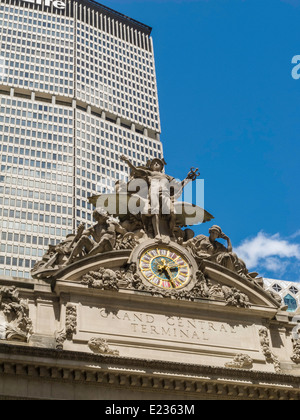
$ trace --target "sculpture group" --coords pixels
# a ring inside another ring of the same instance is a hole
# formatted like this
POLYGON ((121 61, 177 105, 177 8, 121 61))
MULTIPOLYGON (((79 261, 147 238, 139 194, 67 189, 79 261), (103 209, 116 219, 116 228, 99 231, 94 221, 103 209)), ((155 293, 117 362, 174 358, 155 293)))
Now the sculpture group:
POLYGON ((120 157, 130 167, 130 178, 128 183, 120 182, 116 184, 115 198, 125 200, 129 204, 131 199, 136 204, 134 213, 130 211, 130 203, 125 212, 119 214, 117 208, 113 213, 106 209, 97 207, 98 201, 105 202, 106 195, 90 197, 90 201, 96 208, 93 215, 96 224, 86 229, 84 225, 79 226, 76 233, 70 235, 61 243, 57 245, 51 245, 41 261, 37 262, 32 271, 33 277, 46 279, 54 276, 62 270, 76 262, 92 257, 119 250, 133 250, 139 245, 148 240, 160 243, 177 243, 193 256, 199 267, 204 260, 213 262, 234 272, 244 279, 261 285, 261 279, 257 279, 258 273, 249 273, 245 263, 235 254, 230 240, 220 227, 215 225, 210 228, 208 236, 202 235, 196 237, 193 230, 186 225, 189 215, 185 214, 185 205, 194 210, 196 216, 195 223, 200 222, 205 223, 210 221, 214 218, 210 213, 192 204, 179 202, 178 199, 187 185, 197 179, 200 175, 197 169, 192 168, 184 181, 178 181, 164 172, 165 161, 161 159, 153 159, 144 167, 136 167, 124 156, 120 157), (226 245, 221 243, 218 239, 225 241, 226 245))

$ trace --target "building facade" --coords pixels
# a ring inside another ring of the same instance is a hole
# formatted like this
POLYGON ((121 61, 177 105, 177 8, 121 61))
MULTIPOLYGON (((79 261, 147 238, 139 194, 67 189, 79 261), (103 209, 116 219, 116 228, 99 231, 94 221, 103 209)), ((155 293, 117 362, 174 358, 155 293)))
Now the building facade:
POLYGON ((0 148, 1 163, 0 184, 0 275, 30 278, 31 268, 44 253, 50 243, 60 242, 81 223, 92 224, 92 207, 87 198, 97 193, 112 191, 116 180, 127 180, 128 168, 120 159, 120 155, 125 154, 137 165, 145 164, 151 158, 162 157, 163 153, 160 137, 161 133, 155 66, 151 28, 93 1, 0 0, 0 43, 1 47, 0 66, 0 148))

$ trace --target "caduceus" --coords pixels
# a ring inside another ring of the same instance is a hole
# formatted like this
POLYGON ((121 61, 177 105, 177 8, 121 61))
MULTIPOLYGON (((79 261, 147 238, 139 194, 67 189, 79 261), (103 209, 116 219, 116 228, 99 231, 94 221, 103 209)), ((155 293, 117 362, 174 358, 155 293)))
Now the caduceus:
POLYGON ((200 178, 200 173, 198 168, 194 169, 196 168, 192 167, 189 173, 187 178, 193 180, 191 181, 195 181, 199 176, 200 178))

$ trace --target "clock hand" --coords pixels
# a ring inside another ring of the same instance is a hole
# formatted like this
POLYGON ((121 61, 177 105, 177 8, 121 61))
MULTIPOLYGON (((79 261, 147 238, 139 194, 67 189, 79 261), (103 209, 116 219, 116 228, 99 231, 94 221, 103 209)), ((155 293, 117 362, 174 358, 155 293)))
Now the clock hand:
POLYGON ((158 263, 157 267, 159 271, 163 271, 165 269, 165 265, 159 265, 158 263))
POLYGON ((173 279, 172 274, 168 266, 167 267, 166 265, 165 270, 167 273, 169 277, 169 279, 171 283, 174 288, 176 287, 174 282, 173 279))
POLYGON ((167 267, 172 270, 175 269, 179 268, 177 267, 179 266, 172 264, 174 265, 169 264, 167 267))
POLYGON ((170 269, 166 263, 165 259, 163 259, 160 261, 164 264, 162 265, 158 265, 158 270, 160 271, 164 271, 166 272, 168 276, 170 281, 173 288, 176 288, 176 286, 173 281, 172 273, 171 273, 170 269))
POLYGON ((159 271, 164 271, 166 272, 173 287, 175 287, 173 280, 172 274, 168 266, 167 265, 165 260, 161 260, 163 261, 163 265, 158 265, 158 267, 157 267, 159 271))
POLYGON ((162 271, 166 269, 167 267, 167 265, 165 259, 161 259, 161 264, 160 264, 157 266, 160 271, 162 271))

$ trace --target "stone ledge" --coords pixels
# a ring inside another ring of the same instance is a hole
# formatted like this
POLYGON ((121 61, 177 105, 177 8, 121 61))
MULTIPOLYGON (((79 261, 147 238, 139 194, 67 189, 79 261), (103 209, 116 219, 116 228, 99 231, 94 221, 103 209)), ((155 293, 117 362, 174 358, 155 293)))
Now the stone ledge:
POLYGON ((0 366, 6 363, 14 364, 23 363, 30 365, 32 363, 36 366, 45 364, 52 360, 52 364, 57 368, 63 368, 63 364, 66 363, 70 369, 73 361, 73 368, 95 369, 96 371, 113 369, 115 372, 126 371, 136 371, 161 375, 194 377, 199 378, 203 376, 207 379, 214 380, 221 378, 228 381, 244 382, 247 381, 257 384, 264 383, 265 386, 271 385, 285 388, 290 387, 298 391, 300 397, 300 377, 298 376, 277 373, 227 368, 190 364, 160 361, 105 355, 96 355, 91 353, 87 353, 70 351, 64 351, 28 346, 22 344, 0 343, 0 366))

